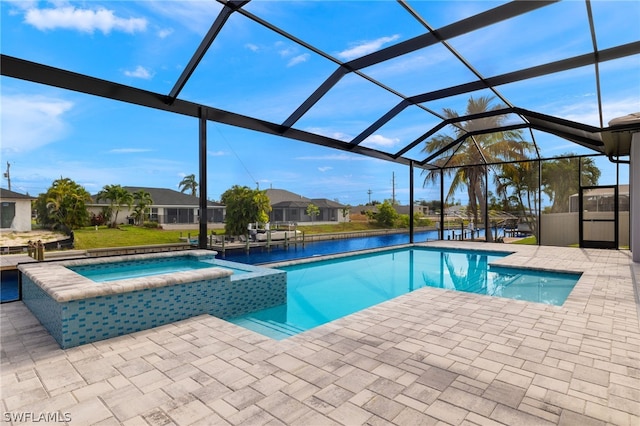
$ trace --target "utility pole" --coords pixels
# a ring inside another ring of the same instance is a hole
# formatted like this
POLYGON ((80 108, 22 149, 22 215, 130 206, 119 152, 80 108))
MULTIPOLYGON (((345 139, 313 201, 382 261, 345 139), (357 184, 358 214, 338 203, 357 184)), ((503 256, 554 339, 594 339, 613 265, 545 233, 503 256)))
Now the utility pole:
POLYGON ((10 171, 10 164, 7 160, 7 166, 5 174, 4 172, 4 177, 7 178, 8 182, 8 190, 11 190, 11 186, 10 171))
POLYGON ((372 191, 370 188, 367 192, 369 199, 368 197, 369 201, 368 204, 371 205, 371 197, 372 191))
POLYGON ((396 205, 395 194, 395 172, 392 172, 392 205, 396 205))

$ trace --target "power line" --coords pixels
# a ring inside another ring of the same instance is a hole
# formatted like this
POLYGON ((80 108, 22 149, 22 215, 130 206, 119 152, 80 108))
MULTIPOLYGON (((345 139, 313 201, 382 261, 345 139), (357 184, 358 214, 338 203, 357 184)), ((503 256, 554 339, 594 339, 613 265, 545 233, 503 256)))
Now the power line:
POLYGON ((251 179, 251 180, 257 184, 258 184, 258 182, 252 175, 244 163, 238 155, 233 149, 228 141, 217 126, 214 123, 214 128, 216 129, 223 140, 227 145, 229 149, 237 159, 238 160, 245 171, 251 179))

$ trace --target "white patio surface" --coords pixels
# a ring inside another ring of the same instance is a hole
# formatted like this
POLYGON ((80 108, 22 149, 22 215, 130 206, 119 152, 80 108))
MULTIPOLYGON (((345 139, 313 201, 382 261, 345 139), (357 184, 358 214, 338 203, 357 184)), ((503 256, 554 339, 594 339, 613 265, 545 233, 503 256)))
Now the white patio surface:
POLYGON ((450 247, 507 250, 517 252, 499 262, 515 266, 584 272, 575 289, 562 307, 428 288, 421 289, 283 341, 276 341, 207 315, 63 351, 20 301, 1 306, 2 423, 26 411, 34 416, 58 411, 71 419, 70 425, 363 425, 459 424, 464 425, 640 425, 640 314, 637 289, 640 265, 631 263, 631 253, 623 251, 527 246, 465 242, 429 243, 450 247))

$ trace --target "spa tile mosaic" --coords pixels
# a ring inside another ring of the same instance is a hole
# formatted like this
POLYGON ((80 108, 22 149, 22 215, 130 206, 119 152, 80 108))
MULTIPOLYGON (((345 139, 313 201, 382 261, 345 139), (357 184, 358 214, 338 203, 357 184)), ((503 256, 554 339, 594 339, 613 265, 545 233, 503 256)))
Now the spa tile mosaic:
MULTIPOLYGON (((221 318, 236 316, 286 303, 286 272, 257 267, 249 267, 246 274, 234 275, 210 279, 202 279, 157 287, 137 289, 116 293, 63 301, 56 300, 26 273, 23 277, 23 301, 51 334, 62 348, 68 348, 155 327, 204 314, 208 314, 221 318)), ((94 286, 104 285, 86 280, 94 286)), ((232 266, 230 261, 227 266, 232 266)))

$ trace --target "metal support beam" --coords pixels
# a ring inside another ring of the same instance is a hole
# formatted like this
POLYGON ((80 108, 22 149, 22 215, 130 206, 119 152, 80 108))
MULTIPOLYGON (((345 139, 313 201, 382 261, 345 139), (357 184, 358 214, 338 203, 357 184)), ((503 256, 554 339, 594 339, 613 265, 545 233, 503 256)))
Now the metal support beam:
POLYGON ((536 236, 537 240, 537 245, 541 246, 542 236, 542 221, 541 217, 542 213, 542 206, 541 208, 542 200, 542 185, 543 181, 542 176, 542 160, 537 160, 538 168, 538 189, 537 193, 538 199, 538 207, 536 212, 537 218, 537 227, 538 235, 536 236))
POLYGON ((640 53, 640 42, 632 42, 627 44, 614 47, 599 51, 597 55, 591 53, 577 56, 541 65, 475 81, 454 86, 418 95, 408 98, 409 102, 418 104, 472 92, 484 89, 539 77, 586 66, 595 64, 597 56, 599 62, 604 62, 634 55, 640 53))
MULTIPOLYGON (((488 194, 489 190, 488 188, 489 178, 488 176, 489 172, 489 168, 485 163, 484 167, 485 175, 485 196, 483 201, 485 206, 484 211, 485 214, 483 219, 485 223, 485 241, 490 242, 494 242, 494 236, 492 232, 491 226, 489 219, 490 219, 489 215, 488 194)), ((477 224, 474 225, 477 226, 477 224)))
POLYGON ((445 210, 444 187, 444 169, 440 169, 440 200, 441 204, 440 213, 440 220, 439 233, 438 240, 444 240, 444 232, 445 210))
POLYGON ((60 88, 141 106, 199 118, 199 108, 205 108, 207 120, 268 134, 282 136, 291 139, 368 156, 401 164, 408 164, 408 158, 395 158, 392 154, 365 147, 355 146, 336 139, 292 128, 283 130, 282 125, 191 102, 178 99, 169 104, 168 96, 113 82, 9 56, 0 53, 0 75, 60 88))
POLYGON ((410 185, 409 192, 409 228, 410 244, 414 244, 414 182, 414 163, 411 159, 409 162, 409 187, 410 185))
POLYGON ((539 1, 533 2, 513 1, 443 27, 435 31, 424 34, 358 58, 346 63, 348 67, 354 70, 362 69, 415 51, 438 43, 442 40, 447 40, 509 19, 549 5, 558 1, 539 1))
POLYGON ((169 95, 169 102, 174 101, 178 96, 180 92, 204 56, 216 37, 219 33, 236 7, 241 7, 249 1, 244 1, 242 2, 229 2, 221 11, 207 33, 204 37, 197 49, 175 84, 169 95), (233 4, 234 8, 231 7, 233 4))
POLYGON ((200 108, 199 127, 199 185, 200 189, 199 198, 199 230, 198 247, 201 249, 207 249, 207 225, 208 221, 207 202, 207 129, 206 108, 200 108))

